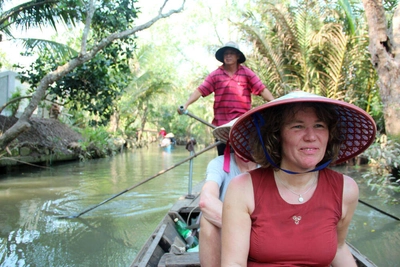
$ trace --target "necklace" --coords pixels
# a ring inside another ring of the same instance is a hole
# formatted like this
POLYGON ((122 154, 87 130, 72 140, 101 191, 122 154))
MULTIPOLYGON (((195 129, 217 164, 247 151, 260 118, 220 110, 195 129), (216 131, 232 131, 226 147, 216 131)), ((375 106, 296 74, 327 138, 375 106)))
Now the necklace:
POLYGON ((298 199, 299 203, 303 203, 304 201, 303 195, 304 195, 313 187, 317 180, 318 175, 314 178, 312 183, 308 189, 305 192, 301 193, 297 193, 293 191, 285 185, 278 175, 276 171, 275 173, 277 179, 284 187, 292 193, 298 196, 298 199))

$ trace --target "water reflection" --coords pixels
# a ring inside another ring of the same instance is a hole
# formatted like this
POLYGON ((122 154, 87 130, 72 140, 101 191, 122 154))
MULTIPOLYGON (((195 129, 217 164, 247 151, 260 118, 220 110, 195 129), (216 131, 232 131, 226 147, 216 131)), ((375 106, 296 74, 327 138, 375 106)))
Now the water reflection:
MULTIPOLYGON (((189 157, 189 152, 179 146, 169 153, 155 146, 119 155, 113 158, 81 162, 65 163, 47 170, 30 169, 21 174, 4 175, 0 177, 0 266, 129 266, 142 245, 177 198, 188 191, 189 161, 136 188, 125 193, 78 218, 70 219, 58 219, 62 216, 75 215, 154 175, 160 171, 165 170, 189 157)), ((400 223, 389 217, 360 203, 350 228, 349 241, 379 266, 397 266, 399 259, 397 249, 400 244, 400 223)), ((339 167, 338 171, 346 173, 357 180, 360 186, 360 199, 392 214, 400 217, 400 207, 385 204, 361 182, 360 175, 366 169, 351 167, 339 167)), ((193 185, 203 179, 207 163, 216 155, 215 148, 195 158, 193 168, 193 185)))
MULTIPOLYGON (((60 217, 77 214, 125 190, 135 184, 182 161, 190 155, 185 149, 177 149, 167 154, 156 146, 124 154, 108 159, 95 160, 83 163, 77 162, 62 164, 47 170, 30 169, 21 174, 3 175, 0 181, 0 258, 1 266, 129 266, 142 245, 177 198, 187 191, 189 164, 183 164, 97 208, 75 219, 59 219, 60 217)), ((204 178, 205 165, 215 156, 215 149, 198 156, 194 170, 194 177, 198 182, 204 178)))
MULTIPOLYGON (((373 208, 367 206, 359 202, 358 206, 349 229, 348 240, 359 250, 379 266, 386 267, 398 267, 400 258, 396 252, 397 248, 400 244, 400 221, 394 219, 384 214, 373 208)), ((346 174, 354 178, 358 183, 360 190, 360 195, 359 199, 371 205, 376 208, 400 218, 400 205, 391 205, 385 204, 383 199, 379 198, 374 191, 367 187, 366 183, 361 176, 369 167, 363 166, 361 167, 338 167, 337 170, 346 174)))

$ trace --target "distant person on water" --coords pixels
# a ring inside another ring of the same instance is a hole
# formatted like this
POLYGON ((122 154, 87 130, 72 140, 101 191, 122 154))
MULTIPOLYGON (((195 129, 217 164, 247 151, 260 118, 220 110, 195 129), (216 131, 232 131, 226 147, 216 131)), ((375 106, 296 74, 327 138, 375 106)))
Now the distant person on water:
MULTIPOLYGON (((221 258, 221 237, 222 215, 222 203, 230 180, 241 173, 248 171, 257 167, 255 162, 245 161, 235 153, 230 153, 228 146, 225 156, 219 156, 211 160, 207 167, 206 177, 206 181, 202 189, 200 196, 199 206, 202 212, 200 223, 199 239, 200 243, 199 249, 200 261, 202 267, 220 266, 221 258)), ((214 136, 225 143, 229 135, 229 131, 235 120, 217 128, 213 132, 214 136)))
POLYGON ((159 135, 160 139, 166 138, 164 137, 168 134, 167 133, 164 127, 161 127, 160 132, 159 130, 159 135))
POLYGON ((357 205, 359 193, 357 184, 351 177, 327 168, 330 164, 339 164, 353 158, 366 150, 375 139, 376 127, 374 120, 364 110, 345 102, 299 91, 295 91, 251 110, 240 117, 232 127, 229 140, 236 153, 248 160, 258 163, 261 167, 235 177, 229 184, 224 200, 222 220, 222 266, 337 266, 356 267, 356 263, 349 248, 345 242, 351 220, 357 205))
MULTIPOLYGON (((227 123, 243 114, 251 109, 251 94, 259 95, 268 102, 274 99, 271 93, 252 70, 240 64, 245 62, 246 58, 236 43, 230 41, 216 51, 215 58, 223 64, 208 75, 204 81, 189 97, 186 103, 182 107, 184 108, 178 108, 178 113, 181 114, 193 103, 197 101, 201 96, 204 97, 214 93, 214 117, 212 124, 216 126, 220 126, 227 123)), ((218 155, 222 155, 226 146, 223 144, 217 147, 218 151, 218 155)))

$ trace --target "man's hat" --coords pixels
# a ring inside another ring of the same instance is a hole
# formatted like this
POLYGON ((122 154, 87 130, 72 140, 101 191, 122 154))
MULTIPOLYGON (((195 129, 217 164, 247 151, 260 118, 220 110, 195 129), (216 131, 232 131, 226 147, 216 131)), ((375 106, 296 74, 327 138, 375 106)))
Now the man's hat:
POLYGON ((370 146, 374 141, 376 130, 376 124, 370 115, 360 108, 352 104, 300 91, 295 91, 253 109, 240 116, 232 127, 230 133, 230 143, 236 153, 249 160, 254 161, 251 152, 250 144, 253 140, 249 140, 257 130, 257 124, 260 124, 256 120, 262 119, 264 125, 268 125, 268 121, 269 117, 264 115, 268 109, 281 105, 288 104, 311 102, 333 105, 338 116, 338 125, 343 139, 337 159, 333 159, 331 163, 338 164, 346 161, 360 154, 370 146))
POLYGON ((235 42, 229 41, 229 42, 225 44, 226 45, 222 47, 216 51, 215 56, 217 60, 223 63, 224 63, 224 53, 226 49, 232 49, 238 52, 239 54, 239 56, 238 63, 242 63, 246 61, 246 57, 244 55, 239 49, 239 47, 235 42))
POLYGON ((167 138, 174 138, 174 134, 173 133, 169 133, 164 136, 167 138))

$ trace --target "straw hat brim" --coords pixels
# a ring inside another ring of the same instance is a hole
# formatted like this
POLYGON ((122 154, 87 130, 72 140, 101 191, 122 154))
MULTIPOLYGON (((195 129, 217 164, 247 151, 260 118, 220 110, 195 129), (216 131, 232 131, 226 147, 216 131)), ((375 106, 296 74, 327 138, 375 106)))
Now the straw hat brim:
POLYGON ((227 142, 229 138, 229 133, 233 125, 237 120, 237 118, 227 123, 217 127, 213 130, 213 134, 215 138, 225 143, 227 143, 227 142))
POLYGON ((221 62, 224 63, 224 53, 226 49, 231 49, 236 50, 239 54, 238 64, 239 63, 244 63, 246 60, 246 58, 244 54, 238 49, 234 47, 229 46, 225 46, 219 49, 218 49, 215 55, 216 59, 221 62))
POLYGON ((173 138, 174 136, 174 134, 173 133, 169 133, 164 136, 167 138, 173 138))
MULTIPOLYGON (((311 94, 300 91, 297 91, 286 95, 255 108, 242 115, 233 125, 229 136, 231 145, 238 154, 248 160, 254 161, 250 149, 250 135, 257 130, 252 115, 258 113, 262 114, 271 107, 287 104, 310 102, 316 102, 330 104, 334 105, 339 117, 339 125, 343 139, 337 159, 332 161, 332 165, 342 163, 360 154, 370 146, 374 141, 376 133, 376 124, 370 115, 360 108, 354 105, 345 102, 311 94)), ((266 124, 268 124, 268 118, 264 118, 266 124)))

